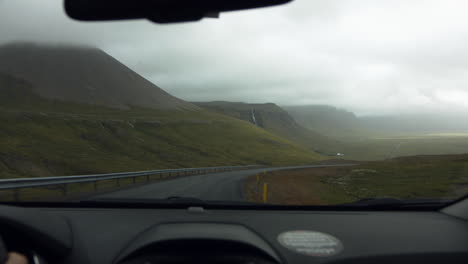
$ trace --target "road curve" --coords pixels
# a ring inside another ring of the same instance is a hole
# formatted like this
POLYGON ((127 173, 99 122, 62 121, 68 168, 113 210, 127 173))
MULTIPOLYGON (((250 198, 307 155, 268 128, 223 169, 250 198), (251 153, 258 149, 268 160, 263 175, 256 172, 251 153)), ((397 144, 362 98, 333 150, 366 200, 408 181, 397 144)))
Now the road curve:
POLYGON ((173 196, 188 197, 206 200, 214 200, 245 201, 244 196, 244 181, 248 176, 267 171, 308 168, 330 167, 343 166, 349 166, 352 164, 343 164, 339 165, 317 165, 286 167, 280 167, 256 169, 235 171, 205 174, 172 179, 151 183, 145 185, 95 196, 91 197, 93 199, 111 198, 128 199, 162 199, 173 196))

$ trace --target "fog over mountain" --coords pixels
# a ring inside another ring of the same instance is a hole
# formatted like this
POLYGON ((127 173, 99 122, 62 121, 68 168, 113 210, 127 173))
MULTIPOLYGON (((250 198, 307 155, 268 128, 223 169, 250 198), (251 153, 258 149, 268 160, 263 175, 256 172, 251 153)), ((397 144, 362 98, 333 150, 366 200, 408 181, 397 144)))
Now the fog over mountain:
POLYGON ((449 113, 468 116, 468 50, 465 44, 468 39, 468 17, 465 12, 468 2, 461 0, 332 0, 323 1, 297 0, 286 6, 223 14, 219 20, 207 19, 199 23, 186 23, 171 25, 156 25, 144 20, 115 22, 86 23, 69 20, 64 14, 61 0, 30 1, 26 0, 2 0, 0 4, 0 44, 19 41, 76 44, 98 47, 150 81, 157 84, 173 95, 188 101, 202 101, 223 100, 253 103, 273 102, 282 105, 332 105, 353 112, 358 116, 373 115, 435 113, 449 113))
POLYGON ((464 117, 456 114, 443 114, 412 114, 400 115, 378 116, 369 116, 360 118, 360 125, 367 128, 370 131, 374 132, 400 134, 423 133, 427 134, 436 133, 464 133, 468 132, 468 122, 466 122, 464 117))

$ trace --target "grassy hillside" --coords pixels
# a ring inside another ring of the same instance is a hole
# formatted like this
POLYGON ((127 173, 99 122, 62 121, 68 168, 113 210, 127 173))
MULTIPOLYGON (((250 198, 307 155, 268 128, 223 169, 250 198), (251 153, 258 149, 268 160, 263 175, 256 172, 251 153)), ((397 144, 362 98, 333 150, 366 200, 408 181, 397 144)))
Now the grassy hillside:
POLYGON ((318 154, 309 151, 253 125, 247 122, 202 110, 197 111, 185 110, 160 110, 144 108, 117 109, 101 106, 55 101, 44 99, 30 92, 28 83, 4 78, 3 84, 8 83, 16 89, 3 88, 0 97, 0 122, 5 125, 0 126, 0 173, 2 178, 16 177, 102 173, 167 168, 252 164, 280 165, 309 163, 321 158, 318 154))
POLYGON ((283 171, 268 173, 259 177, 261 182, 257 182, 257 176, 252 176, 247 182, 246 188, 250 200, 258 202, 262 200, 260 188, 264 182, 269 185, 268 202, 280 204, 316 205, 337 204, 351 202, 365 198, 378 197, 391 197, 404 199, 423 198, 457 198, 468 193, 468 155, 438 155, 436 156, 420 156, 404 157, 383 161, 367 162, 351 167, 337 167, 283 171))
POLYGON ((338 152, 342 152, 342 143, 333 139, 305 128, 300 125, 284 110, 280 107, 272 103, 260 104, 252 104, 218 101, 213 102, 195 103, 197 105, 206 109, 229 116, 250 122, 272 133, 287 139, 308 149, 327 155, 334 155, 338 152))

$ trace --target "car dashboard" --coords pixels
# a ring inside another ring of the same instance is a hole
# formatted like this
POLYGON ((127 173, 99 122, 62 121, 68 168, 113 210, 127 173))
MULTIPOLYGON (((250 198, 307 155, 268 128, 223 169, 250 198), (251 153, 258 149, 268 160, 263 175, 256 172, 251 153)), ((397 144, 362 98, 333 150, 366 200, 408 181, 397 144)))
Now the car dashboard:
POLYGON ((468 221, 436 211, 327 211, 207 209, 200 207, 176 208, 133 208, 45 207, 37 208, 10 206, 0 206, 0 233, 8 249, 18 251, 33 257, 32 263, 121 264, 183 263, 372 263, 468 263, 468 221))

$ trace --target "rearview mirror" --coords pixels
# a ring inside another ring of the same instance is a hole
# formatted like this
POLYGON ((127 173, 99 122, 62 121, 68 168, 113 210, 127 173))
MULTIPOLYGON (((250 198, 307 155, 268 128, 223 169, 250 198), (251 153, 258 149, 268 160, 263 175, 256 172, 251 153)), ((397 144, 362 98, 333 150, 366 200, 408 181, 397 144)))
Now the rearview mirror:
POLYGON ((205 17, 218 17, 221 12, 233 11, 240 10, 257 8, 284 4, 293 0, 64 0, 65 10, 68 16, 76 20, 89 21, 135 19, 145 18, 157 23, 167 23, 193 21, 198 21, 205 17))

